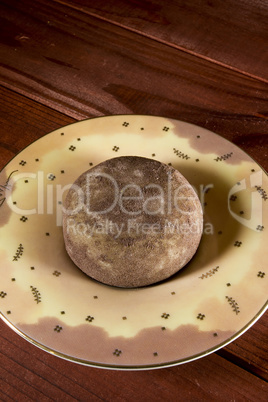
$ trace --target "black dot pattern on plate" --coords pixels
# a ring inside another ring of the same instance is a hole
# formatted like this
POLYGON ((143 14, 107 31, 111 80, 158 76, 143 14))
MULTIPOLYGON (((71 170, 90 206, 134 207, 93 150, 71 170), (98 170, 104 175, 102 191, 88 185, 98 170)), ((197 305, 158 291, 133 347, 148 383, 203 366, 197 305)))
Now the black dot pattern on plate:
POLYGON ((86 321, 91 323, 94 319, 94 317, 89 315, 85 318, 86 321))
MULTIPOLYGON (((42 266, 35 261, 31 261, 25 268, 24 265, 27 255, 22 244, 17 241, 12 253, 15 251, 13 258, 14 264, 14 269, 18 270, 14 274, 16 277, 11 277, 12 273, 8 278, 8 287, 4 285, 0 293, 0 298, 2 303, 10 303, 11 293, 15 292, 17 286, 21 286, 24 281, 20 281, 20 274, 23 269, 26 269, 30 278, 30 282, 28 283, 29 303, 31 303, 36 310, 41 310, 36 305, 41 303, 41 309, 45 302, 45 290, 41 284, 43 282, 35 282, 37 277, 40 273, 42 266), (19 244, 16 251, 15 250, 16 244, 19 244), (12 292, 10 290, 9 286, 12 286, 12 292), (29 270, 33 271, 30 274, 29 270), (6 300, 1 300, 6 298, 6 300)), ((240 307, 238 304, 243 303, 238 294, 236 293, 237 287, 232 285, 233 283, 233 279, 231 275, 223 276, 225 267, 218 261, 219 265, 208 266, 196 275, 196 279, 204 281, 204 287, 206 283, 220 281, 220 286, 225 289, 226 294, 232 294, 232 297, 223 295, 223 299, 227 301, 223 303, 227 311, 230 310, 230 315, 234 317, 240 313, 240 307), (221 272, 217 275, 219 271, 221 272)), ((165 308, 169 309, 168 305, 157 310, 158 320, 158 324, 156 328, 158 332, 159 340, 168 338, 171 332, 168 327, 169 322, 168 319, 176 324, 176 316, 171 309, 170 311, 171 315, 166 312, 162 313, 165 308), (161 324, 167 324, 167 326, 161 326, 161 324)), ((67 306, 63 304, 56 307, 54 314, 58 321, 49 326, 50 330, 55 333, 55 338, 60 337, 58 334, 64 331, 64 336, 67 334, 69 327, 65 326, 64 322, 67 318, 71 319, 70 315, 70 311, 67 311, 67 306), (60 315, 61 320, 58 319, 60 315), (69 313, 65 316, 66 312, 69 313)), ((175 159, 179 163, 183 163, 191 158, 191 148, 182 149, 184 148, 175 138, 169 146, 169 158, 175 159)), ((90 332, 99 327, 93 324, 100 322, 96 313, 93 308, 86 312, 82 315, 80 324, 82 328, 84 323, 90 332)), ((59 265, 54 265, 48 273, 48 274, 56 285, 56 289, 59 289, 67 276, 68 275, 64 275, 64 268, 59 265), (56 279, 51 278, 52 274, 56 279), (62 267, 62 273, 60 271, 62 267)), ((246 248, 247 238, 237 235, 237 239, 230 240, 231 252, 238 256, 246 248), (244 247, 241 250, 242 242, 244 247)), ((243 192, 239 192, 238 198, 236 194, 230 196, 230 201, 234 202, 238 201, 232 206, 237 207, 237 214, 243 215, 248 213, 247 207, 242 204, 243 200, 243 192)), ((205 318, 209 316, 209 314, 205 307, 200 308, 201 312, 196 311, 196 307, 195 305, 191 317, 196 320, 196 325, 203 326, 202 320, 209 324, 209 319, 205 318)), ((127 353, 122 354, 123 349, 125 353, 125 342, 123 346, 120 341, 109 348, 110 357, 115 356, 114 361, 121 356, 122 360, 126 359, 127 353)), ((56 179, 60 180, 65 172, 67 172, 67 167, 63 165, 59 165, 55 170, 51 172, 48 170, 45 172, 50 172, 46 175, 47 180, 53 181, 56 179)), ((84 139, 77 136, 81 133, 77 133, 75 137, 72 137, 72 146, 68 142, 64 151, 67 152, 68 147, 71 152, 76 151, 73 156, 75 158, 79 157, 79 142, 84 139)), ((119 326, 123 326, 128 329, 128 325, 133 325, 132 316, 129 311, 120 312, 116 319, 120 320, 119 326)), ((258 264, 253 273, 255 281, 254 286, 257 282, 261 286, 265 283, 266 275, 261 264, 258 264)), ((22 159, 15 162, 17 168, 19 163, 21 171, 23 171, 22 167, 26 165, 26 170, 32 161, 39 162, 39 158, 43 161, 43 156, 38 152, 35 154, 39 157, 34 159, 31 155, 31 158, 24 155, 22 159)), ((217 168, 224 165, 224 161, 234 157, 234 153, 230 151, 213 159, 217 162, 215 165, 211 158, 210 162, 217 168)), ((19 223, 20 230, 25 230, 26 234, 33 221, 30 217, 17 215, 17 219, 21 221, 23 225, 19 223)), ((125 146, 125 142, 122 146, 121 142, 116 139, 107 147, 110 153, 121 151, 125 146)), ((165 295, 165 298, 168 294, 170 298, 170 303, 179 300, 179 292, 173 282, 172 286, 174 290, 168 289, 165 295), (175 296, 177 292, 178 296, 175 296)), ((57 241, 57 234, 52 227, 48 225, 43 231, 42 235, 49 237, 50 235, 49 243, 56 238, 57 241)), ((8 190, 8 184, 9 180, 0 184, 0 207, 4 203, 6 190, 8 190)), ((264 226, 266 222, 258 222, 257 220, 255 230, 259 233, 255 235, 262 238, 266 231, 264 226)), ((263 186, 255 186, 255 192, 258 193, 264 202, 268 199, 267 193, 263 186)), ((101 302, 106 299, 102 297, 101 291, 98 295, 91 293, 91 303, 97 303, 99 309, 101 302)), ((151 350, 148 351, 152 358, 160 356, 163 354, 158 344, 156 346, 152 346, 151 350)), ((210 332, 210 337, 217 337, 222 341, 220 328, 213 328, 210 332)), ((150 149, 150 153, 152 157, 157 157, 161 158, 158 148, 153 145, 150 149)), ((135 129, 139 132, 140 136, 145 134, 149 131, 147 126, 139 126, 135 129), (144 131, 146 129, 146 133, 140 133, 140 131, 144 131)), ((121 121, 119 124, 126 128, 131 125, 131 130, 133 129, 132 122, 129 117, 129 121, 121 121)), ((8 305, 6 308, 6 314, 11 314, 12 310, 12 319, 14 314, 14 309, 13 305, 8 305)), ((167 133, 171 128, 163 124, 158 127, 158 130, 162 130, 167 133)), ((200 158, 201 152, 194 157, 192 157, 192 163, 200 162, 200 158)), ((24 181, 25 176, 22 181, 27 185, 24 189, 27 189, 31 187, 28 183, 32 183, 30 179, 28 178, 24 181)), ((90 157, 84 161, 86 165, 93 166, 93 162, 90 161, 92 156, 88 156, 90 157)), ((28 249, 27 236, 25 236, 25 241, 23 237, 22 238, 24 246, 28 249)), ((223 230, 216 230, 215 232, 216 236, 223 234, 223 230)), ((202 163, 206 161, 206 153, 201 158, 202 163)), ((212 188, 208 187, 204 188, 204 193, 206 193, 212 188)), ((246 173, 255 172, 255 169, 250 168, 246 173)), ((201 136, 196 134, 196 139, 200 142, 201 136)), ((241 185, 243 182, 242 180, 236 183, 237 185, 241 185)), ((224 231, 225 236, 222 236, 221 240, 224 240, 226 235, 226 231, 224 231)), ((245 306, 241 304, 241 308, 246 311, 245 306)), ((218 229, 225 228, 219 224, 218 229)), ((211 209, 212 202, 209 202, 209 206, 211 209)), ((222 243, 218 237, 219 244, 223 244, 222 243)), ((17 201, 12 201, 15 206, 17 201)), ((80 314, 78 309, 76 315, 80 314)), ((20 199, 16 198, 19 204, 20 199)), ((64 136, 63 132, 59 135, 64 136)), ((211 196, 213 202, 213 193, 211 196)), ((228 195, 226 195, 226 199, 228 200, 228 195)), ((158 362, 159 358, 154 361, 158 362)), ((121 129, 121 133, 125 130, 121 129)), ((228 147, 225 151, 229 151, 228 147)), ((171 162, 167 163, 171 166, 171 162)), ((36 168, 39 164, 35 164, 36 168)), ((201 288, 203 285, 201 282, 201 288)), ((164 136, 163 132, 161 135, 164 136)), ((65 141, 64 137, 62 140, 65 141)))
POLYGON ((13 261, 18 261, 18 258, 19 260, 22 256, 24 251, 24 248, 22 244, 19 244, 19 245, 14 256, 13 257, 13 261))
POLYGON ((237 247, 241 247, 242 243, 241 241, 235 241, 234 246, 237 247))
POLYGON ((237 196, 235 195, 231 195, 230 197, 230 201, 236 201, 237 200, 237 196))
POLYGON ((31 290, 32 293, 34 297, 34 300, 38 305, 41 301, 41 294, 39 290, 35 287, 34 286, 30 286, 31 290))
POLYGON ((232 157, 233 153, 234 152, 230 152, 230 153, 225 154, 214 159, 216 162, 223 161, 224 161, 232 157))
POLYGON ((53 174, 51 173, 47 176, 48 180, 53 181, 55 180, 56 176, 53 174))
POLYGON ((266 191, 260 186, 258 186, 256 185, 255 187, 265 202, 268 198, 268 196, 266 191))
POLYGON ((232 297, 226 296, 226 298, 228 302, 232 308, 233 310, 236 314, 237 316, 240 312, 240 310, 237 302, 232 297))
POLYGON ((201 275, 199 278, 202 279, 208 278, 216 274, 217 271, 218 273, 219 267, 220 266, 216 266, 216 267, 210 270, 206 273, 201 275))
POLYGON ((170 314, 168 313, 163 313, 161 316, 161 318, 168 319, 170 316, 170 314))
POLYGON ((180 158, 188 160, 189 159, 191 159, 189 158, 191 157, 186 154, 175 148, 173 148, 173 150, 174 154, 180 158))

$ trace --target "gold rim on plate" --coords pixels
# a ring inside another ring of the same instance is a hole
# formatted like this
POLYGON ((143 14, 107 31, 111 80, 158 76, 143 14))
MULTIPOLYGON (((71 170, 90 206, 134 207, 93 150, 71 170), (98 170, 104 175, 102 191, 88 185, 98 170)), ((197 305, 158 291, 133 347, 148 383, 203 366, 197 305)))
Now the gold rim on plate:
POLYGON ((113 369, 136 370, 166 367, 188 362, 207 355, 226 345, 241 335, 267 310, 268 275, 266 271, 268 214, 266 204, 268 197, 268 181, 266 173, 251 157, 230 142, 212 132, 185 122, 152 116, 121 115, 95 118, 71 124, 46 135, 26 148, 10 161, 0 173, 0 276, 0 316, 14 331, 41 349, 68 360, 86 365, 113 369), (61 208, 66 191, 81 173, 107 159, 125 155, 142 156, 170 164, 181 172, 194 187, 201 201, 204 212, 204 231, 198 251, 186 267, 170 278, 158 284, 138 289, 120 289, 101 284, 84 275, 72 262, 65 251, 61 223, 61 208))

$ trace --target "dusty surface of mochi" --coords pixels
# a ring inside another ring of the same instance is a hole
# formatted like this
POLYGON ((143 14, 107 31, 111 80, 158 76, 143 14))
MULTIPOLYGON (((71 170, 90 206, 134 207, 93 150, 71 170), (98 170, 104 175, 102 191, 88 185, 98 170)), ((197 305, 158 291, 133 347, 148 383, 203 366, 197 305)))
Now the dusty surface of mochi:
POLYGON ((107 160, 85 172, 77 179, 69 191, 64 202, 63 219, 63 231, 66 250, 73 261, 83 272, 96 280, 109 285, 129 288, 145 286, 164 280, 174 274, 187 264, 196 252, 201 238, 203 226, 203 215, 201 205, 195 191, 185 178, 175 169, 158 161, 136 156, 124 156, 107 160))

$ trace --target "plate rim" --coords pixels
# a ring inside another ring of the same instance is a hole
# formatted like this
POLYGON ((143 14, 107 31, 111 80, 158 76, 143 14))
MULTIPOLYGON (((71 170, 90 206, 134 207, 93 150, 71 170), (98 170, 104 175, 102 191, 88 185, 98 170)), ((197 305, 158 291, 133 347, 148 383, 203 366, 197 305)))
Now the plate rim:
MULTIPOLYGON (((97 368, 127 371, 139 371, 157 369, 176 366, 194 361, 207 356, 230 344, 241 336, 249 329, 264 315, 268 308, 268 299, 262 307, 249 322, 238 331, 224 341, 218 344, 213 347, 199 353, 181 359, 159 363, 132 365, 130 364, 124 365, 108 363, 101 363, 89 361, 88 359, 81 359, 53 349, 32 338, 17 327, 0 311, 0 317, 2 321, 25 340, 42 350, 60 358, 64 360, 80 364, 86 366, 97 368)), ((95 116, 73 122, 57 128, 39 137, 28 144, 17 153, 0 169, 0 175, 10 163, 23 152, 37 142, 59 130, 63 130, 71 126, 97 119, 125 117, 135 118, 139 117, 144 118, 163 119, 171 121, 184 123, 184 124, 198 128, 216 136, 221 140, 228 142, 234 147, 240 150, 259 166, 262 171, 268 176, 268 173, 253 157, 240 147, 225 137, 211 130, 193 123, 182 120, 157 115, 139 114, 115 114, 111 115, 95 116)))

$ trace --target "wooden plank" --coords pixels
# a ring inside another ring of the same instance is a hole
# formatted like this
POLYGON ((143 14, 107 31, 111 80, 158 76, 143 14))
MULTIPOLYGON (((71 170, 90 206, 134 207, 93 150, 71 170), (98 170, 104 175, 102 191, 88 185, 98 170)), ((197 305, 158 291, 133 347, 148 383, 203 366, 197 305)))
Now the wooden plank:
POLYGON ((170 47, 129 31, 54 2, 45 2, 41 0, 20 2, 15 0, 3 1, 0 6, 1 18, 1 26, 4 32, 2 46, 0 50, 0 83, 44 104, 75 118, 83 118, 91 116, 129 113, 158 115, 175 118, 197 124, 220 134, 241 146, 260 162, 264 161, 263 154, 267 146, 267 117, 266 113, 268 85, 170 47))
POLYGON ((44 106, 4 88, 0 86, 0 108, 1 112, 0 117, 0 170, 19 152, 36 140, 42 136, 58 128, 71 123, 75 121, 75 120, 44 106))
POLYGON ((60 3, 67 4, 76 9, 82 10, 92 16, 98 17, 141 34, 203 58, 228 67, 264 81, 268 82, 268 31, 267 27, 268 13, 268 3, 261 0, 253 1, 249 0, 227 1, 212 0, 205 2, 193 0, 184 1, 180 0, 155 0, 148 2, 141 0, 136 1, 120 0, 109 2, 102 0, 97 2, 93 0, 56 0, 60 3))
POLYGON ((230 362, 214 354, 187 364, 176 367, 138 372, 127 372, 97 369, 78 365, 70 362, 66 362, 58 358, 38 349, 18 336, 1 321, 0 326, 1 391, 9 397, 24 400, 25 395, 31 400, 62 400, 66 401, 81 400, 111 400, 115 401, 154 400, 158 401, 167 400, 216 400, 222 401, 231 400, 266 401, 268 387, 266 382, 256 377, 230 362))
POLYGON ((17 335, 10 330, 2 321, 0 324, 0 333, 1 345, 0 356, 1 364, 0 368, 1 388, 4 393, 12 398, 16 395, 16 400, 24 400, 25 397, 30 398, 26 400, 51 400, 53 399, 62 400, 66 398, 75 402, 77 395, 84 400, 90 395, 90 400, 96 401, 101 399, 94 396, 94 392, 89 393, 84 387, 74 381, 72 381, 55 368, 53 363, 50 368, 47 364, 42 363, 42 357, 45 353, 41 353, 17 335))
MULTIPOLYGON (((0 86, 0 108, 2 112, 0 116, 0 169, 16 154, 33 141, 53 130, 65 125, 72 123, 74 120, 38 103, 4 88, 0 86)), ((251 329, 242 336, 219 353, 229 360, 239 364, 247 370, 258 375, 263 378, 267 378, 267 336, 266 338, 268 317, 267 312, 251 329)))
POLYGON ((255 374, 268 382, 268 353, 267 355, 268 347, 268 313, 266 313, 246 332, 238 339, 219 351, 217 353, 221 356, 233 362, 246 370, 255 374))

